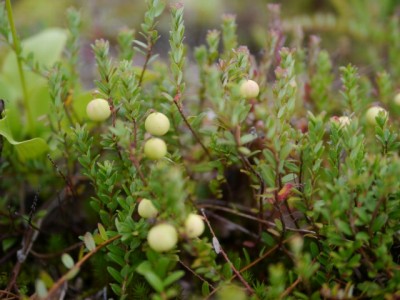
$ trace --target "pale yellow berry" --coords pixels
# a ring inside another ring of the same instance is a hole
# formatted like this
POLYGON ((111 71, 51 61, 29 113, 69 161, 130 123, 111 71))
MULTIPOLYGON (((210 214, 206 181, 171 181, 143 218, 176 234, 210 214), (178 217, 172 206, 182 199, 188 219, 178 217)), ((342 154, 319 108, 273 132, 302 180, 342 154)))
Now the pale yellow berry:
POLYGON ((138 214, 143 218, 154 218, 158 214, 158 210, 157 209, 153 204, 151 200, 147 199, 142 199, 139 204, 138 207, 138 214))
POLYGON ((104 99, 94 99, 89 102, 86 108, 87 115, 90 120, 100 122, 105 120, 109 118, 111 114, 111 110, 108 101, 104 99))
POLYGON ((168 117, 167 117, 163 114, 158 112, 154 112, 154 113, 149 114, 145 121, 145 128, 147 132, 153 135, 157 136, 161 136, 167 133, 170 127, 170 123, 168 117))
POLYGON ((400 93, 398 93, 394 98, 394 103, 399 106, 400 106, 400 93))
POLYGON ((255 81, 251 80, 246 80, 241 84, 240 88, 240 92, 241 96, 247 99, 254 98, 258 96, 259 92, 259 86, 255 81))
POLYGON ((204 231, 205 227, 203 219, 200 215, 194 214, 192 213, 186 218, 185 223, 185 231, 186 235, 190 238, 194 238, 200 236, 204 231))
POLYGON ((168 251, 172 249, 176 246, 178 239, 178 234, 174 226, 166 223, 164 223, 153 226, 148 233, 147 240, 150 247, 154 250, 158 252, 163 252, 168 251))
POLYGON ((144 149, 145 156, 149 158, 150 159, 155 160, 163 158, 166 155, 167 151, 167 147, 165 143, 162 139, 158 138, 152 138, 145 142, 144 149))
POLYGON ((376 124, 376 118, 380 112, 383 112, 386 117, 388 113, 387 112, 384 108, 377 106, 373 106, 369 108, 366 113, 366 118, 367 122, 373 125, 376 124))

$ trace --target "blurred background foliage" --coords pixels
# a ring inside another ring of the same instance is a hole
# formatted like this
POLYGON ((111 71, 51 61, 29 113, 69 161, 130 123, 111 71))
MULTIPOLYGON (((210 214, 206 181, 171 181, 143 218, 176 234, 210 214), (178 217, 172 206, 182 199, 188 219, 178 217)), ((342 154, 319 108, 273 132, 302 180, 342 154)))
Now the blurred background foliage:
MULTIPOLYGON (((346 64, 350 61, 367 71, 378 66, 384 67, 387 54, 384 46, 390 38, 391 28, 391 19, 400 14, 399 8, 400 0, 300 0, 287 0, 277 1, 255 0, 248 1, 238 0, 183 0, 185 7, 185 19, 187 30, 186 41, 191 47, 199 45, 204 39, 208 30, 218 28, 223 14, 228 13, 237 15, 238 31, 241 44, 249 45, 251 52, 257 56, 262 47, 266 34, 267 26, 272 20, 268 16, 267 4, 274 3, 281 4, 283 27, 288 34, 288 44, 295 44, 299 42, 307 44, 309 35, 318 35, 323 37, 321 46, 330 52, 335 64, 341 65, 346 64)), ((89 0, 85 1, 73 0, 59 0, 55 1, 41 0, 13 0, 18 30, 23 38, 38 32, 45 28, 54 26, 65 27, 65 12, 68 7, 73 6, 81 10, 84 21, 84 35, 87 40, 87 47, 82 48, 90 51, 89 45, 96 39, 101 37, 111 41, 116 41, 116 32, 124 27, 138 28, 142 20, 146 6, 143 0, 89 0)), ((167 54, 168 16, 161 19, 159 28, 162 38, 158 45, 158 52, 163 56, 167 54)), ((4 54, 4 46, 0 50, 4 54)))

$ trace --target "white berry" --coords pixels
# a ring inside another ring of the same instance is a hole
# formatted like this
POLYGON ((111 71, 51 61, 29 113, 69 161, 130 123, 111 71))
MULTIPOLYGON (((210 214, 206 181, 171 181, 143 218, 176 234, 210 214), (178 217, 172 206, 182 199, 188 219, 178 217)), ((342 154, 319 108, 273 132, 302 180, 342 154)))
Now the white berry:
POLYGON ((111 114, 111 110, 108 101, 104 99, 95 99, 90 101, 87 106, 86 109, 87 115, 90 120, 99 122, 104 121, 109 118, 111 114))
POLYGON ((171 250, 176 246, 178 239, 178 234, 174 226, 166 223, 163 223, 153 226, 148 233, 147 240, 150 247, 154 250, 158 252, 162 252, 171 250))
POLYGON ((151 200, 147 199, 142 199, 139 204, 138 207, 138 211, 139 215, 143 218, 153 218, 158 214, 158 210, 157 209, 153 204, 151 200))
POLYGON ((145 142, 144 149, 145 156, 149 158, 150 159, 155 160, 160 159, 166 155, 167 151, 167 147, 165 143, 162 139, 158 138, 152 138, 145 142))
POLYGON ((387 116, 387 112, 384 108, 377 106, 373 106, 368 109, 366 113, 366 118, 368 122, 369 123, 373 125, 376 124, 376 118, 380 112, 383 112, 385 116, 387 116))
POLYGON ((255 81, 251 80, 247 80, 243 82, 240 87, 240 92, 241 96, 247 99, 254 98, 258 96, 259 92, 259 86, 255 81))
POLYGON ((185 221, 185 231, 186 235, 190 238, 194 238, 200 236, 204 231, 205 227, 204 222, 201 216, 196 214, 191 213, 187 218, 185 221))
POLYGON ((149 114, 145 121, 145 128, 147 132, 153 135, 157 136, 161 136, 167 133, 170 127, 170 123, 168 117, 163 114, 158 112, 154 112, 154 113, 149 114))

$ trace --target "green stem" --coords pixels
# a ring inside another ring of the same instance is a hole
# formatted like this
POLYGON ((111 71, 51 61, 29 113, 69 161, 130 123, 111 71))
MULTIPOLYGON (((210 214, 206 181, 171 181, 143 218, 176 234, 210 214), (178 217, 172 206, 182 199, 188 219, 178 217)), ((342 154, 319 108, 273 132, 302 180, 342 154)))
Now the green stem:
POLYGON ((22 50, 20 44, 17 34, 14 22, 11 4, 11 0, 6 0, 6 8, 12 35, 13 40, 13 44, 14 50, 16 54, 19 74, 22 87, 23 95, 23 101, 27 116, 27 119, 29 127, 32 131, 35 129, 33 119, 29 105, 28 93, 27 90, 24 71, 23 71, 21 55, 22 50))

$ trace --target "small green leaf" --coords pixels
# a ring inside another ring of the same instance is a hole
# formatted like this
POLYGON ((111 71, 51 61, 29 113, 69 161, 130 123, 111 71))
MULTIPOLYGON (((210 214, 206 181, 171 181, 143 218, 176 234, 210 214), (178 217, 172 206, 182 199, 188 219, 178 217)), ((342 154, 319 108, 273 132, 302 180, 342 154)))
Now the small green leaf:
POLYGON ((149 259, 153 264, 157 263, 157 272, 158 276, 162 277, 162 278, 166 276, 167 274, 168 269, 170 265, 171 260, 167 257, 159 257, 157 256, 156 260, 149 259))
POLYGON ((176 271, 174 272, 165 279, 163 283, 164 287, 167 287, 175 282, 185 275, 185 272, 180 270, 181 271, 176 271))
POLYGON ((388 216, 385 214, 381 214, 374 220, 371 227, 373 232, 376 232, 380 230, 385 224, 387 220, 388 216))
POLYGON ((172 96, 167 93, 163 92, 162 94, 168 101, 173 102, 174 100, 172 96))
POLYGON ((205 298, 206 297, 210 294, 210 288, 208 283, 207 282, 203 282, 202 287, 202 294, 205 298))
POLYGON ((111 288, 115 294, 119 296, 121 295, 122 290, 120 286, 120 285, 113 283, 110 284, 111 288))
POLYGON ((63 263, 66 268, 71 269, 74 265, 75 264, 73 259, 68 253, 64 253, 61 258, 61 259, 63 263))
POLYGON ((48 291, 45 284, 42 280, 38 279, 35 283, 35 288, 37 295, 40 299, 46 298, 48 294, 48 291))
POLYGON ((311 243, 310 241, 310 251, 313 258, 317 257, 318 256, 320 251, 319 252, 318 244, 316 242, 312 241, 311 243))
POLYGON ((243 145, 244 145, 253 141, 257 138, 257 135, 255 134, 247 134, 240 137, 240 144, 243 145))
POLYGON ((283 229, 283 225, 281 221, 282 220, 276 219, 274 221, 275 225, 276 223, 276 228, 278 231, 282 231, 283 229))
POLYGON ((98 228, 100 235, 103 240, 107 240, 108 238, 107 234, 104 227, 101 223, 98 223, 98 228))
POLYGON ((84 239, 84 243, 87 249, 90 251, 94 250, 96 247, 95 242, 91 233, 89 232, 87 232, 84 236, 83 241, 84 239))
POLYGON ((348 223, 343 221, 339 219, 335 220, 336 225, 339 230, 339 232, 343 233, 349 236, 353 235, 352 234, 352 231, 349 224, 348 223))
POLYGON ((232 274, 232 270, 229 263, 225 263, 223 266, 222 271, 223 276, 226 278, 231 278, 232 274))
POLYGON ((125 264, 126 266, 126 262, 119 256, 111 252, 110 251, 107 255, 115 262, 121 266, 122 268, 125 264))
POLYGON ((164 289, 163 283, 159 277, 153 271, 149 262, 148 261, 144 261, 137 267, 136 271, 140 274, 144 276, 148 282, 157 292, 161 293, 164 289))
POLYGON ((107 270, 114 279, 115 280, 119 283, 122 283, 123 281, 123 277, 121 275, 115 268, 111 267, 107 267, 107 270))
POLYGON ((54 283, 53 279, 52 278, 46 271, 42 270, 39 275, 40 279, 41 280, 42 280, 47 288, 51 288, 54 283))
POLYGON ((7 250, 11 248, 17 241, 17 239, 15 238, 5 238, 7 239, 3 239, 2 244, 2 248, 4 253, 8 251, 7 250))

